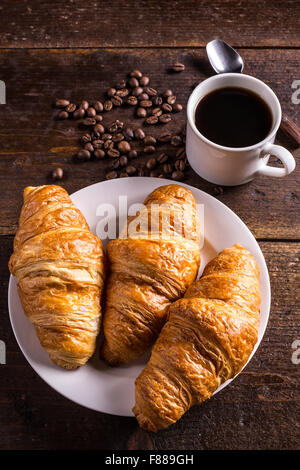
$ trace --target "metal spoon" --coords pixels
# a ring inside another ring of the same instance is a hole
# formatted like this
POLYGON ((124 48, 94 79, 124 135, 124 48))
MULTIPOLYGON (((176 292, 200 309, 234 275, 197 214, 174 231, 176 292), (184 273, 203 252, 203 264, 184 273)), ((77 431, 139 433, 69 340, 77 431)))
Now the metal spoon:
MULTIPOLYGON (((210 63, 212 67, 217 74, 226 73, 242 73, 244 66, 243 60, 241 56, 228 44, 224 40, 216 39, 209 42, 206 46, 207 55, 210 63)), ((300 130, 296 124, 290 120, 287 116, 283 116, 281 123, 281 129, 292 138, 300 146, 300 130)))

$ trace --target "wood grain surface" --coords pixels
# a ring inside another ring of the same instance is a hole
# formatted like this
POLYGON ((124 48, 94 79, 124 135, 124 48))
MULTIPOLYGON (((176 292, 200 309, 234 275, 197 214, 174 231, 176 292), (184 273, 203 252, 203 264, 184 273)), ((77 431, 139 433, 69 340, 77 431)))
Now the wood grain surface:
MULTIPOLYGON (((235 0, 116 1, 44 0, 3 0, 0 5, 0 79, 6 82, 7 104, 0 106, 0 306, 1 311, 0 338, 7 346, 7 365, 0 365, 0 449, 171 449, 299 449, 300 366, 291 362, 293 341, 300 339, 299 323, 300 307, 299 262, 300 251, 299 164, 300 151, 296 144, 280 131, 276 141, 291 151, 299 163, 292 174, 282 180, 260 177, 245 186, 221 189, 201 179, 189 168, 184 181, 215 196, 238 214, 257 238, 265 256, 271 279, 272 303, 269 323, 263 341, 251 362, 232 384, 201 406, 194 408, 170 429, 154 434, 140 430, 135 420, 90 411, 65 399, 44 383, 27 363, 16 342, 10 325, 7 308, 8 262, 22 202, 22 191, 26 185, 38 185, 52 182, 49 176, 54 167, 61 166, 66 176, 61 183, 70 193, 105 178, 106 162, 74 163, 72 157, 78 147, 79 132, 75 121, 56 121, 53 99, 65 97, 75 102, 87 99, 92 102, 102 97, 106 89, 134 68, 138 68, 151 77, 151 85, 161 91, 170 87, 184 106, 195 85, 213 73, 206 59, 204 47, 209 40, 219 36, 238 48, 245 62, 245 72, 264 80, 278 95, 284 113, 300 125, 299 114, 300 105, 292 102, 293 82, 299 79, 300 40, 299 27, 299 1, 235 0), (182 74, 170 74, 169 67, 176 61, 184 62, 186 69, 182 74)), ((130 110, 124 108, 105 117, 106 123, 117 117, 137 127, 138 123, 130 110)), ((178 114, 167 128, 175 132, 185 126, 185 112, 178 114)), ((161 131, 156 127, 153 135, 161 131)))

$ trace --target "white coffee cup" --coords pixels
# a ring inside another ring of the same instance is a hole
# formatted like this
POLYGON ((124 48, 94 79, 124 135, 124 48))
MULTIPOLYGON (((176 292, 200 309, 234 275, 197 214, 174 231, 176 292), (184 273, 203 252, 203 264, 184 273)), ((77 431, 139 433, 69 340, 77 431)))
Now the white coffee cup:
POLYGON ((291 153, 283 147, 273 144, 278 129, 281 121, 281 108, 278 99, 273 91, 263 82, 249 75, 232 73, 211 76, 196 87, 189 98, 187 108, 187 123, 186 150, 188 161, 196 173, 206 180, 219 185, 239 185, 251 181, 256 175, 263 175, 277 177, 283 177, 295 170, 295 160, 291 153), (214 90, 225 87, 240 87, 256 93, 267 103, 272 113, 272 127, 267 137, 259 143, 246 147, 238 148, 221 146, 209 140, 199 132, 195 124, 195 112, 198 104, 203 97, 214 90), (282 162, 283 168, 268 166, 268 160, 271 155, 275 156, 282 162))

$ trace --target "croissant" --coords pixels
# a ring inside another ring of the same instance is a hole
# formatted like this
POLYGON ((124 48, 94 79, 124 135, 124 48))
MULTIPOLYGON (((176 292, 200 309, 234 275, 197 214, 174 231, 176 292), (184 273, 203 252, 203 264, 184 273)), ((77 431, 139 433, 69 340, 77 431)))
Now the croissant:
POLYGON ((200 236, 198 218, 194 196, 188 189, 178 185, 166 185, 154 190, 146 199, 142 210, 135 216, 130 217, 119 238, 109 242, 107 249, 110 272, 106 290, 106 303, 103 322, 104 340, 100 354, 110 365, 126 363, 140 356, 153 344, 166 320, 167 311, 170 304, 182 296, 196 277, 200 262, 200 236), (136 232, 129 229, 136 226, 136 232))
POLYGON ((191 406, 198 404, 209 398, 220 385, 237 374, 246 363, 257 340, 259 317, 260 294, 258 281, 259 271, 253 257, 245 248, 237 244, 224 250, 206 266, 202 277, 190 287, 183 298, 172 304, 169 310, 169 318, 153 348, 151 357, 145 368, 136 380, 135 389, 136 402, 133 410, 141 427, 152 432, 166 428, 177 421, 191 406))
POLYGON ((34 326, 41 344, 48 352, 51 360, 58 365, 67 369, 74 369, 86 363, 95 350, 96 337, 99 331, 101 312, 100 303, 104 280, 104 256, 100 240, 92 234, 81 212, 77 209, 64 189, 54 185, 36 187, 27 187, 24 191, 24 201, 19 222, 19 227, 14 240, 14 251, 9 262, 10 272, 17 277, 19 295, 26 315, 34 326))

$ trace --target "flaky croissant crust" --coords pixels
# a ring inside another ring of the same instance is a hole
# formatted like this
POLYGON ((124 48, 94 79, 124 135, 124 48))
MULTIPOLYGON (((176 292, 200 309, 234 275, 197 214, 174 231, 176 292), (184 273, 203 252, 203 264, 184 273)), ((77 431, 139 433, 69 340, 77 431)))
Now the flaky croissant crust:
POLYGON ((201 278, 190 287, 183 298, 172 304, 169 310, 169 319, 163 328, 158 339, 153 348, 150 360, 136 381, 135 393, 136 403, 133 410, 141 427, 153 431, 165 428, 177 421, 192 405, 199 404, 211 396, 222 383, 236 375, 246 363, 257 340, 257 333, 259 322, 259 313, 260 295, 258 279, 259 271, 253 257, 246 249, 237 244, 225 250, 207 265, 201 278))
POLYGON ((19 222, 19 228, 14 240, 14 251, 9 262, 10 272, 17 277, 19 294, 25 314, 34 325, 41 344, 48 352, 50 357, 56 364, 68 369, 73 369, 84 364, 94 352, 97 335, 99 331, 101 311, 100 302, 104 279, 104 256, 100 240, 91 233, 83 216, 73 203, 64 188, 53 185, 36 187, 27 187, 24 191, 24 201, 19 222))
POLYGON ((195 199, 189 190, 178 185, 166 185, 158 188, 149 195, 144 202, 146 210, 135 217, 130 217, 126 226, 120 235, 124 237, 109 242, 107 249, 110 271, 106 292, 106 302, 103 328, 105 337, 101 352, 102 357, 112 365, 129 362, 144 353, 155 341, 166 319, 167 310, 171 302, 181 297, 196 277, 200 262, 199 240, 200 238, 195 199), (128 238, 129 229, 138 219, 141 223, 136 233, 128 238), (180 231, 176 221, 182 222, 184 234, 180 231), (166 215, 171 215, 166 224, 162 225, 166 215), (157 225, 151 223, 155 220, 157 225))

